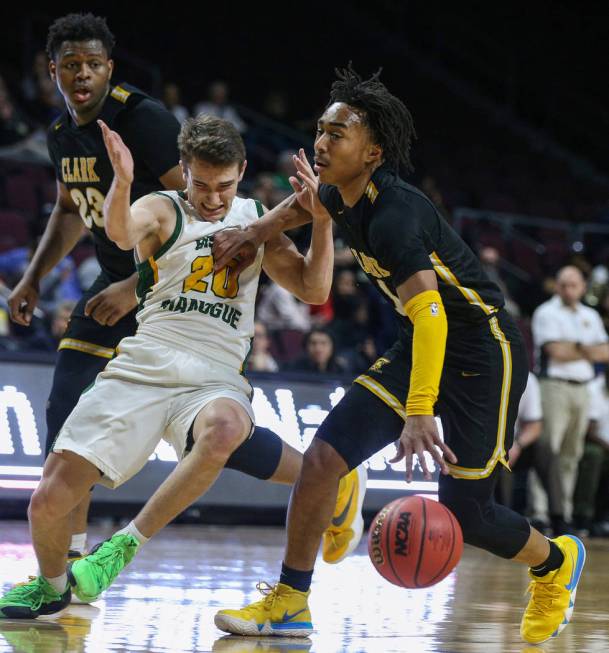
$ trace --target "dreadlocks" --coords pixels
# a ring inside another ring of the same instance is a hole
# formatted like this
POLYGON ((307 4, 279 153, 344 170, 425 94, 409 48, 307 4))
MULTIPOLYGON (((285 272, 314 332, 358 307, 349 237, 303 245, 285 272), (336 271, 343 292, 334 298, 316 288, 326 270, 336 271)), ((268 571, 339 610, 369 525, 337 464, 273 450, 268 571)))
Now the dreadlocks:
POLYGON ((341 102, 361 111, 363 120, 377 143, 382 147, 384 160, 397 171, 401 168, 406 172, 411 172, 413 168, 410 156, 411 142, 416 135, 412 116, 402 101, 390 93, 386 87, 379 79, 382 68, 366 80, 362 80, 361 76, 355 72, 350 62, 347 69, 335 69, 337 79, 332 84, 328 106, 336 102, 341 102))
POLYGON ((115 43, 115 39, 107 24, 106 19, 89 13, 83 14, 72 13, 55 20, 49 29, 46 48, 48 57, 53 61, 63 42, 76 41, 100 40, 109 58, 115 43))

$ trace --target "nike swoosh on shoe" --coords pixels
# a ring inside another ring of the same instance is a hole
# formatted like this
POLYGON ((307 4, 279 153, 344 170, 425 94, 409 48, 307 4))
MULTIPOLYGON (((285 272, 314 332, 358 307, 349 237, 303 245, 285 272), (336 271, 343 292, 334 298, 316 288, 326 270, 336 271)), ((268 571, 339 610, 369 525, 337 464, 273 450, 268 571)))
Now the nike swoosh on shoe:
POLYGON ((341 513, 336 517, 332 517, 332 525, 339 527, 344 523, 353 500, 353 496, 355 492, 355 485, 352 489, 351 494, 345 507, 341 513))
POLYGON ((300 610, 290 614, 286 611, 285 611, 283 616, 282 618, 282 622, 286 622, 289 621, 298 615, 306 611, 306 608, 300 610))

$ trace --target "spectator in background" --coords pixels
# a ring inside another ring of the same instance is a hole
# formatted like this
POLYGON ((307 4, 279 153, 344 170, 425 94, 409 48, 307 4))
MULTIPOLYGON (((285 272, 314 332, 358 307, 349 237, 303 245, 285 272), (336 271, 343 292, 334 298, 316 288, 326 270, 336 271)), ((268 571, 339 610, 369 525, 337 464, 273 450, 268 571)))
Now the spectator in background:
POLYGON ((335 355, 335 347, 333 337, 329 331, 320 327, 314 327, 306 336, 303 342, 303 346, 305 353, 290 365, 288 369, 292 371, 299 371, 326 374, 332 373, 343 374, 347 372, 347 367, 342 359, 335 355))
POLYGON ((574 495, 574 524, 580 533, 605 537, 609 536, 609 393, 608 383, 609 371, 606 367, 605 374, 599 375, 589 384, 590 402, 589 416, 590 420, 583 455, 579 462, 578 477, 574 495))
POLYGON ((189 113, 185 106, 181 105, 181 91, 178 85, 172 82, 164 84, 163 93, 163 101, 168 110, 173 114, 181 125, 189 116, 189 113))
MULTIPOLYGON (((544 420, 542 439, 559 458, 560 476, 563 494, 563 512, 566 520, 572 519, 573 497, 577 476, 578 464, 583 452, 585 435, 588 423, 588 395, 587 384, 595 377, 594 364, 609 362, 609 347, 607 334, 598 312, 580 303, 587 287, 582 273, 577 267, 568 266, 561 269, 556 278, 556 295, 535 310, 532 320, 532 331, 540 377, 540 383, 544 420)), ((547 513, 544 495, 537 490, 532 490, 535 519, 545 519, 547 513)))
POLYGON ((267 94, 264 101, 263 108, 264 113, 270 118, 280 123, 287 124, 288 122, 288 110, 289 106, 287 96, 282 91, 275 89, 271 89, 267 94))
POLYGON ((365 372, 374 364, 378 357, 378 351, 375 340, 372 336, 366 336, 364 339, 357 343, 352 350, 344 350, 340 352, 341 359, 345 362, 346 368, 351 375, 356 376, 365 372))
MULTIPOLYGON (((82 294, 73 260, 70 256, 66 256, 45 276, 40 285, 40 306, 46 311, 52 311, 57 303, 66 300, 78 300, 82 294)), ((30 261, 33 251, 31 247, 20 247, 0 253, 0 279, 8 286, 12 288, 19 280, 30 261)))
POLYGON ((483 246, 479 252, 479 257, 483 268, 489 278, 499 287, 505 298, 505 309, 515 318, 520 317, 521 312, 517 303, 512 299, 509 291, 500 271, 500 256, 499 252, 496 248, 489 246, 483 246))
POLYGON ((63 300, 54 306, 50 314, 46 316, 44 320, 37 320, 34 329, 21 327, 15 324, 13 328, 19 331, 21 335, 19 346, 21 350, 40 351, 56 352, 61 339, 65 333, 70 319, 71 314, 76 304, 75 300, 63 300))
POLYGON ((252 345, 252 351, 247 366, 248 370, 259 372, 275 372, 279 370, 279 366, 269 351, 270 342, 268 336, 266 327, 261 321, 255 321, 254 330, 254 337, 252 345))
POLYGON ((249 195, 254 199, 258 200, 269 210, 273 208, 279 203, 278 198, 274 184, 273 175, 269 173, 260 173, 256 178, 252 189, 249 195))
POLYGON ((421 188, 425 194, 426 194, 443 217, 450 223, 451 221, 451 217, 450 212, 446 206, 443 195, 437 183, 436 179, 430 176, 423 177, 421 184, 421 188))
POLYGON ((208 93, 208 100, 204 102, 199 102, 195 107, 195 115, 203 113, 227 120, 233 124, 241 134, 245 133, 248 128, 237 112, 228 102, 229 92, 228 85, 222 81, 216 81, 209 86, 208 93))
POLYGON ((37 123, 45 129, 62 113, 64 105, 62 97, 49 75, 49 61, 46 53, 41 50, 35 54, 30 72, 24 78, 22 82, 22 93, 27 103, 27 111, 37 123))
POLYGON ((257 319, 264 323, 274 344, 274 349, 278 359, 282 364, 294 360, 301 350, 303 336, 311 327, 311 319, 308 305, 301 303, 293 294, 273 282, 271 282, 261 290, 261 296, 257 309, 257 319))
POLYGON ((276 171, 273 177, 273 182, 276 189, 282 196, 280 201, 282 200, 293 192, 292 188, 289 182, 289 178, 296 176, 297 172, 294 162, 294 157, 298 153, 294 150, 284 150, 279 154, 277 162, 276 171))
POLYGON ((356 308, 364 294, 358 289, 355 272, 349 268, 345 268, 336 271, 333 282, 332 295, 331 293, 334 312, 335 320, 351 321, 356 308))
POLYGON ((0 77, 0 147, 10 146, 23 140, 29 135, 32 130, 31 125, 23 113, 17 106, 13 100, 5 83, 4 79, 0 77))
MULTIPOLYGON (((543 424, 543 413, 539 383, 534 374, 529 373, 526 387, 520 401, 513 445, 508 453, 508 461, 513 473, 502 472, 501 485, 502 502, 521 514, 527 513, 530 470, 534 470, 546 494, 554 537, 569 531, 562 514, 563 504, 558 459, 547 442, 540 440, 543 424)), ((544 528, 545 524, 539 524, 544 528)))
POLYGON ((264 323, 270 331, 281 330, 295 330, 304 333, 310 329, 311 324, 308 305, 302 303, 291 293, 272 281, 261 290, 261 297, 257 309, 258 319, 264 323))

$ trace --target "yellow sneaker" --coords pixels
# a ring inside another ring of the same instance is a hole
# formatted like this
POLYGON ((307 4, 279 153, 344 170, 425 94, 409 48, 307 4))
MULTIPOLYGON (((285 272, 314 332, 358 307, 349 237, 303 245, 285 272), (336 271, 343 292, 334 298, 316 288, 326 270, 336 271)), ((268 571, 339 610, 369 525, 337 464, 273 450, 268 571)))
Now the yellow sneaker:
POLYGON ((323 560, 328 563, 335 564, 341 561, 357 547, 363 534, 364 523, 361 512, 366 489, 367 475, 365 467, 361 464, 340 480, 339 488, 335 510, 330 525, 323 534, 322 545, 323 560))
POLYGON ((256 587, 264 595, 263 599, 238 610, 221 610, 215 615, 214 622, 219 629, 232 634, 251 636, 272 635, 299 637, 306 637, 313 632, 311 617, 307 601, 310 591, 300 592, 287 585, 280 583, 272 587, 266 583, 258 583, 256 587))
POLYGON ((529 602, 522 619, 520 631, 523 639, 527 642, 533 644, 539 644, 559 635, 569 622, 572 616, 577 588, 585 561, 586 553, 583 543, 576 537, 572 535, 563 535, 552 540, 560 549, 564 555, 564 561, 560 568, 541 577, 535 576, 529 572, 532 581, 529 586, 528 591, 531 595, 529 602))

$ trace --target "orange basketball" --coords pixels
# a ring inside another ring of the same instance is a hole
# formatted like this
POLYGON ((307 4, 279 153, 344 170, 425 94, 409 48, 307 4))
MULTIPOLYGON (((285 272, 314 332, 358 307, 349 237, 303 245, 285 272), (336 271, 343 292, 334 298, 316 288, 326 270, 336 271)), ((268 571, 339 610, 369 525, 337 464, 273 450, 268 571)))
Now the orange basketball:
POLYGON ((377 571, 389 582, 407 588, 419 588, 431 586, 445 578, 457 564, 462 554, 463 540, 461 528, 453 514, 441 503, 418 496, 410 496, 396 499, 384 507, 376 516, 371 525, 368 536, 368 548, 370 557, 377 571))

